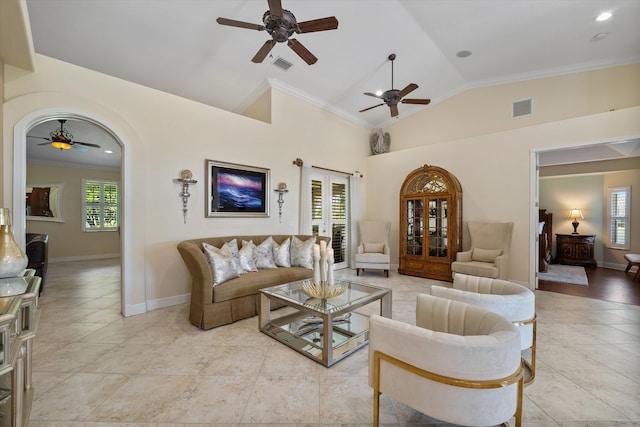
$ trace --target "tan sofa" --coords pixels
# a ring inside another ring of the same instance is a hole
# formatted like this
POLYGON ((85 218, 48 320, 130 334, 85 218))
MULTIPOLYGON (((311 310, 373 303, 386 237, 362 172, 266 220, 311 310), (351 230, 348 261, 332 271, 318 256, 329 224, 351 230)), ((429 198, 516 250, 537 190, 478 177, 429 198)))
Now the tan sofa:
MULTIPOLYGON (((312 277, 314 271, 301 267, 281 267, 274 269, 265 269, 247 273, 217 285, 213 287, 213 274, 209 263, 202 246, 203 242, 219 247, 235 238, 240 246, 243 240, 252 240, 257 246, 270 236, 263 236, 235 236, 202 238, 183 241, 178 244, 177 248, 190 273, 192 282, 190 310, 189 318, 192 324, 202 329, 208 329, 235 322, 258 314, 259 304, 258 292, 262 288, 283 284, 312 277)), ((292 235, 271 235, 274 241, 280 244, 292 235)), ((299 239, 305 241, 313 236, 297 235, 299 239)), ((329 245, 330 237, 318 237, 316 241, 325 240, 329 245)))

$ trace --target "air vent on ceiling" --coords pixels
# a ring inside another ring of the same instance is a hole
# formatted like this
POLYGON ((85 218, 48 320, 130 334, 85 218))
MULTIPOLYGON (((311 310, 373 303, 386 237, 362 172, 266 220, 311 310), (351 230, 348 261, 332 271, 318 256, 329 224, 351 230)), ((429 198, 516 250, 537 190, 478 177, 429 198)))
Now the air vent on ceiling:
POLYGON ((293 64, 285 60, 280 57, 278 57, 273 63, 273 65, 280 68, 285 71, 287 71, 293 64))
POLYGON ((513 118, 525 116, 532 114, 532 99, 531 98, 523 100, 512 102, 512 116, 513 118))

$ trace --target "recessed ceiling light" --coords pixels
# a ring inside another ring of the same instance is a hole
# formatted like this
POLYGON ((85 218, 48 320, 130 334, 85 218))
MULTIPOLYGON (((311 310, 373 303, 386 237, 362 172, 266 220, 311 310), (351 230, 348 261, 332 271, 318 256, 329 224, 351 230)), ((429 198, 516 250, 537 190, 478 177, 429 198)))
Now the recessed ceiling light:
POLYGON ((113 151, 111 150, 105 150, 104 152, 108 154, 113 154, 113 151))
POLYGON ((375 94, 377 95, 375 96, 380 96, 384 93, 383 92, 382 90, 377 90, 375 94))
POLYGON ((461 58, 465 58, 471 56, 472 53, 470 51, 466 50, 462 50, 456 53, 457 58, 458 57, 461 58))
POLYGON ((612 17, 612 13, 610 12, 604 12, 597 16, 595 20, 599 22, 605 21, 611 18, 612 17))

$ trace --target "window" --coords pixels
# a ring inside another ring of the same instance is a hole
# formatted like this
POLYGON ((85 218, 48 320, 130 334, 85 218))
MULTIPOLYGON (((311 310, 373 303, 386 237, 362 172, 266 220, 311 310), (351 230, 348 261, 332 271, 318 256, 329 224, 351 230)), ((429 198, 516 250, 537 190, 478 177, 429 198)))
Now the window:
POLYGON ((118 207, 119 194, 118 183, 114 182, 101 181, 83 180, 83 231, 117 231, 119 222, 118 207))
POLYGON ((630 231, 630 204, 631 186, 624 187, 614 187, 608 189, 608 207, 607 218, 609 226, 609 244, 611 248, 624 249, 629 249, 630 231))

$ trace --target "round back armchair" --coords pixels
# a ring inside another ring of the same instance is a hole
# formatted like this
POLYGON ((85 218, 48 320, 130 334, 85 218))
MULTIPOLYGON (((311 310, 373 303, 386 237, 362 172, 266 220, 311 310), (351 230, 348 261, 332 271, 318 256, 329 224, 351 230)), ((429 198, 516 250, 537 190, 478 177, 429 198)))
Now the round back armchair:
POLYGON ((496 313, 506 318, 519 328, 521 341, 521 351, 531 349, 531 363, 524 357, 523 361, 530 372, 526 378, 525 383, 530 383, 535 377, 536 336, 535 294, 529 289, 519 284, 504 280, 455 273, 452 288, 434 285, 430 289, 431 295, 471 304, 496 313))
POLYGON ((379 397, 382 392, 420 412, 445 422, 473 426, 494 425, 506 422, 515 416, 516 426, 521 426, 523 374, 520 353, 520 339, 518 329, 504 317, 476 306, 422 294, 417 297, 416 326, 373 314, 370 319, 369 364, 369 382, 374 391, 374 427, 379 425, 379 397))

